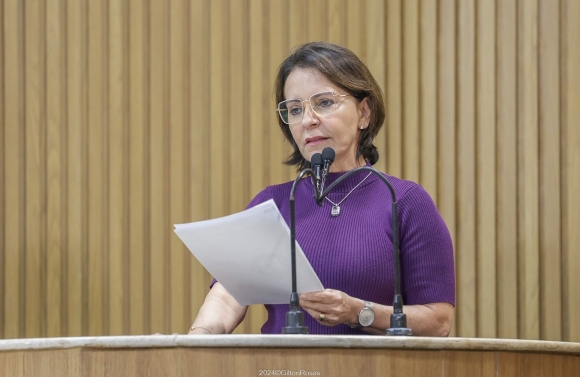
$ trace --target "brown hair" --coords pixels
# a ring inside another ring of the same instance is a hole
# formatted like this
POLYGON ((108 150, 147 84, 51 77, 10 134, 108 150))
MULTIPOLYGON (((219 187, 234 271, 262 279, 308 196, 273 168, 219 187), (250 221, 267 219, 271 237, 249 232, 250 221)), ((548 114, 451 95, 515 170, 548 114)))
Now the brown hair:
MULTIPOLYGON (((361 131, 357 152, 357 158, 362 156, 373 165, 379 160, 379 154, 377 148, 373 144, 373 140, 381 128, 385 118, 385 110, 382 92, 378 84, 364 63, 351 51, 344 47, 324 42, 311 42, 299 46, 283 61, 278 70, 274 87, 276 105, 285 100, 284 91, 286 81, 290 73, 296 68, 309 68, 316 69, 330 81, 360 101, 367 98, 371 112, 370 121, 368 127, 361 131)), ((283 163, 296 166, 298 171, 310 166, 301 154, 288 126, 278 116, 278 123, 285 137, 293 147, 294 151, 283 163)))

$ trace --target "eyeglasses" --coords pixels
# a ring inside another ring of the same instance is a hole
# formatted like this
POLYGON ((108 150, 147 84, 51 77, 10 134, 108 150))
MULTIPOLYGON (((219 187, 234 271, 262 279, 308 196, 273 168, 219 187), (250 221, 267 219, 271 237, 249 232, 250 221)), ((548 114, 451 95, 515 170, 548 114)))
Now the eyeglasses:
POLYGON ((286 124, 294 124, 299 122, 303 119, 304 111, 304 103, 308 102, 314 113, 322 117, 327 116, 335 112, 339 106, 338 98, 350 96, 349 94, 338 95, 332 92, 323 92, 312 95, 309 100, 291 99, 283 101, 278 104, 277 110, 282 120, 286 124))

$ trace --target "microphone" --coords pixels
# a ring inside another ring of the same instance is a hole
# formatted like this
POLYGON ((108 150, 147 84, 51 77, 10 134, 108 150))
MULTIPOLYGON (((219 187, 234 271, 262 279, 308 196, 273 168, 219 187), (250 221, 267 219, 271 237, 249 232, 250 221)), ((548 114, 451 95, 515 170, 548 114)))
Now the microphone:
MULTIPOLYGON (((293 183, 290 193, 290 225, 291 257, 292 291, 290 299, 290 309, 285 316, 286 326, 282 328, 282 334, 308 334, 308 327, 304 325, 304 314, 300 309, 299 297, 297 291, 296 264, 296 236, 295 213, 295 191, 298 184, 302 181, 302 177, 306 174, 313 176, 317 174, 311 169, 308 168, 301 171, 293 183)), ((315 184, 315 196, 319 195, 315 184)))
MULTIPOLYGON (((323 149, 322 154, 323 166, 319 190, 322 192, 324 191, 324 187, 327 176, 330 166, 335 160, 335 152, 333 148, 327 147, 323 149)), ((323 198, 319 196, 316 203, 320 206, 322 206, 322 200, 323 198)))
MULTIPOLYGON (((393 250, 394 272, 395 293, 393 301, 393 313, 390 318, 390 328, 386 330, 386 334, 392 336, 412 336, 412 330, 407 327, 407 321, 406 316, 403 312, 403 302, 401 292, 400 261, 399 248, 398 213, 396 196, 393 188, 385 176, 375 169, 368 166, 364 166, 355 169, 345 174, 332 183, 328 188, 321 193, 318 199, 321 202, 328 194, 335 187, 351 175, 361 171, 369 171, 378 176, 387 186, 390 192, 392 200, 392 216, 393 250)), ((323 169, 322 184, 324 184, 325 174, 323 169)), ((324 160, 325 154, 325 150, 331 148, 324 148, 322 155, 324 160)), ((332 156, 334 160, 334 150, 332 150, 332 156)))
POLYGON ((313 182, 315 190, 315 198, 317 201, 319 197, 321 192, 320 188, 321 174, 321 169, 323 161, 321 153, 315 153, 311 158, 311 168, 314 172, 313 179, 314 177, 314 182, 313 182))

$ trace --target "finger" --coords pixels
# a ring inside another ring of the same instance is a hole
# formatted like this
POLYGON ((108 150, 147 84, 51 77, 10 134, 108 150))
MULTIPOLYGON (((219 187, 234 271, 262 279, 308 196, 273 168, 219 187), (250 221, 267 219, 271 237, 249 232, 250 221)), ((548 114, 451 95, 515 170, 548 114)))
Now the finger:
POLYGON ((301 300, 313 302, 318 302, 328 304, 332 303, 340 299, 341 295, 339 291, 327 289, 319 292, 313 292, 305 293, 301 294, 300 299, 301 300))
POLYGON ((325 326, 332 326, 336 325, 336 322, 332 315, 314 310, 309 309, 305 309, 309 315, 315 319, 316 321, 325 326))

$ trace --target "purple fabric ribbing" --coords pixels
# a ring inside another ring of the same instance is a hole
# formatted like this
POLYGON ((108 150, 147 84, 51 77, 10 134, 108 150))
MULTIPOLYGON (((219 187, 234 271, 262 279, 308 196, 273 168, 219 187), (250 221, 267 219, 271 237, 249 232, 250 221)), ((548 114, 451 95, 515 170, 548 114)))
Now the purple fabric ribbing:
MULTIPOLYGON (((332 205, 327 200, 321 208, 314 202, 312 182, 309 178, 300 182, 295 193, 296 231, 297 240, 325 288, 341 290, 351 296, 381 304, 391 305, 394 294, 394 278, 391 215, 391 198, 388 189, 378 177, 371 175, 341 204, 341 213, 337 218, 330 215, 332 205)), ((446 302, 455 305, 455 283, 453 249, 450 234, 434 203, 426 191, 416 183, 388 176, 397 196, 399 216, 402 284, 403 298, 406 305, 446 302)), ((274 200, 289 225, 289 195, 292 182, 267 187, 249 203, 248 208, 270 199, 274 200)), ((290 305, 266 305, 268 319, 262 328, 262 334, 279 334, 285 323, 285 315, 290 305)), ((311 334, 367 334, 346 325, 330 327, 323 326, 305 312, 305 323, 311 334)), ((347 178, 328 195, 336 204, 369 173, 362 171, 347 178)), ((327 186, 340 177, 343 173, 330 173, 327 180, 327 186)))
MULTIPOLYGON (((326 201, 321 208, 314 202, 312 181, 308 177, 298 184, 295 194, 296 236, 298 242, 325 288, 337 289, 354 297, 380 304, 392 305, 394 293, 394 277, 391 214, 392 199, 387 187, 376 175, 370 175, 341 205, 341 214, 337 217, 331 216, 331 203, 326 201)), ((455 305, 455 280, 453 250, 450 234, 434 203, 427 192, 419 185, 413 182, 387 176, 395 191, 398 203, 402 288, 404 304, 408 305, 445 302, 455 305)), ((249 204, 248 209, 270 199, 274 200, 286 222, 290 225, 289 206, 289 196, 293 181, 268 187, 258 194, 249 204)), ((265 305, 269 317, 260 331, 264 334, 280 334, 285 324, 285 315, 289 308, 289 304, 277 305, 265 305)), ((368 334, 344 325, 329 327, 322 325, 305 312, 305 322, 310 334, 368 334)), ((339 184, 328 196, 335 203, 340 202, 369 172, 363 171, 352 175, 339 184)), ((327 187, 345 173, 330 173, 327 180, 327 187)))

